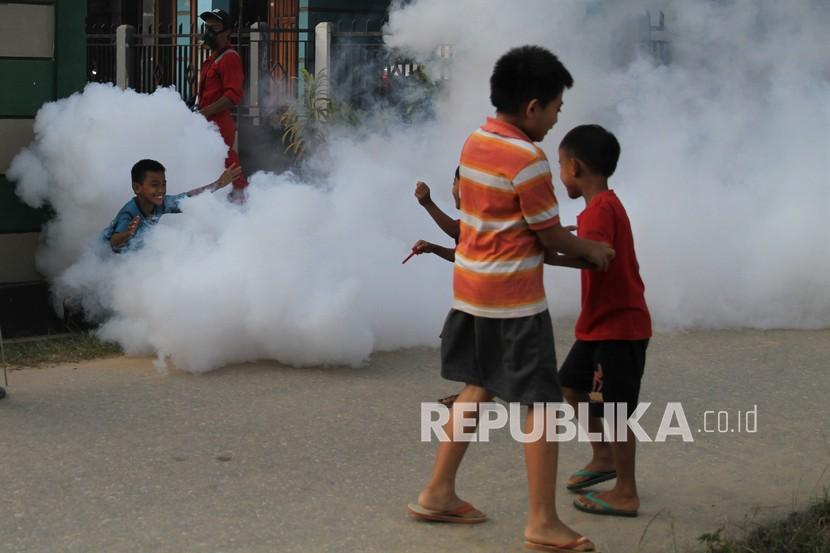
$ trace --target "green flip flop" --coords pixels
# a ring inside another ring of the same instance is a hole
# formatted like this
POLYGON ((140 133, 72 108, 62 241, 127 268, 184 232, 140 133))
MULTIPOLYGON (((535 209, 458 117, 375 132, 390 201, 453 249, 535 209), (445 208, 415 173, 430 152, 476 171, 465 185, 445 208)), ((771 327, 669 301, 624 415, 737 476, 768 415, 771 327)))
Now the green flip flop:
POLYGON ((574 500, 573 504, 576 509, 583 512, 591 514, 624 517, 637 517, 639 512, 635 511, 616 509, 600 498, 596 497, 596 492, 590 492, 582 495, 592 502, 597 507, 589 507, 585 505, 577 499, 574 500))
POLYGON ((580 469, 571 476, 575 476, 583 478, 585 479, 574 484, 567 485, 567 490, 572 491, 578 491, 592 486, 596 484, 616 478, 617 474, 615 470, 609 471, 601 471, 597 472, 580 469))

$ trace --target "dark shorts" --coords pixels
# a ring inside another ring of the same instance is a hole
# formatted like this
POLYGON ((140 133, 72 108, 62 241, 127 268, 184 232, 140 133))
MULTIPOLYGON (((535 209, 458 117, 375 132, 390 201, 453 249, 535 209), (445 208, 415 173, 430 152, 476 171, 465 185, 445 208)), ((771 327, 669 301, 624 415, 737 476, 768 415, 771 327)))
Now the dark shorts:
POLYGON ((548 311, 531 316, 511 319, 501 319, 478 317, 453 309, 449 313, 445 321, 441 336, 441 374, 446 379, 482 387, 497 397, 507 402, 515 402, 527 405, 538 402, 562 402, 562 396, 557 376, 553 329, 548 311))
MULTIPOLYGON (((559 372, 559 379, 562 386, 584 392, 601 393, 603 402, 626 403, 629 416, 639 401, 640 386, 644 370, 648 340, 590 341, 576 340, 559 372)), ((591 408, 591 415, 602 416, 602 409, 591 408)))

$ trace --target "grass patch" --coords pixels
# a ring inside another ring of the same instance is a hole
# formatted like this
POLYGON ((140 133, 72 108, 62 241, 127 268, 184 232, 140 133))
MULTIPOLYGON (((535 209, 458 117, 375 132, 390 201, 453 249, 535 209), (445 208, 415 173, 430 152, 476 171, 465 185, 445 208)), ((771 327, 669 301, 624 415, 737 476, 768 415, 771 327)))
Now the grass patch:
POLYGON ((122 354, 122 350, 117 344, 109 342, 103 342, 90 333, 81 333, 63 337, 37 339, 33 340, 5 342, 4 347, 6 365, 11 368, 28 367, 35 367, 43 365, 82 361, 122 354))
POLYGON ((824 497, 817 500, 806 510, 791 513, 782 520, 759 524, 754 524, 750 527, 742 529, 742 536, 734 537, 723 536, 724 528, 720 528, 716 532, 700 536, 698 540, 707 546, 706 553, 824 553, 830 551, 830 496, 825 489, 824 497))

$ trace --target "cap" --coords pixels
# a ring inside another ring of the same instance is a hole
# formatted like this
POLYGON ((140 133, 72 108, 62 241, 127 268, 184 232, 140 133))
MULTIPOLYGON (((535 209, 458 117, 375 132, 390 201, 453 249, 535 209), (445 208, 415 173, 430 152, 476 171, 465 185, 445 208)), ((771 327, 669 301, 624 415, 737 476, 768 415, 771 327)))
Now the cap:
POLYGON ((217 8, 210 11, 206 11, 201 13, 199 17, 204 21, 211 19, 213 19, 221 21, 224 29, 232 28, 233 24, 231 17, 228 13, 220 9, 217 8))

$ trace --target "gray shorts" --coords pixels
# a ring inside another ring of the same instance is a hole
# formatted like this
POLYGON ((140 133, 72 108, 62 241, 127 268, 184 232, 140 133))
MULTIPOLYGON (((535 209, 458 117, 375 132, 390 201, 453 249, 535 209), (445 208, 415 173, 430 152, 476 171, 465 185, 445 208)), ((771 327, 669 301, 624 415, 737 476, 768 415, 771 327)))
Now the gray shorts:
POLYGON ((526 405, 538 402, 559 402, 563 399, 557 375, 557 366, 552 325, 548 310, 529 317, 502 319, 478 317, 453 309, 447 315, 441 335, 441 374, 445 379, 462 382, 484 388, 497 397, 507 402, 516 402, 526 405))

